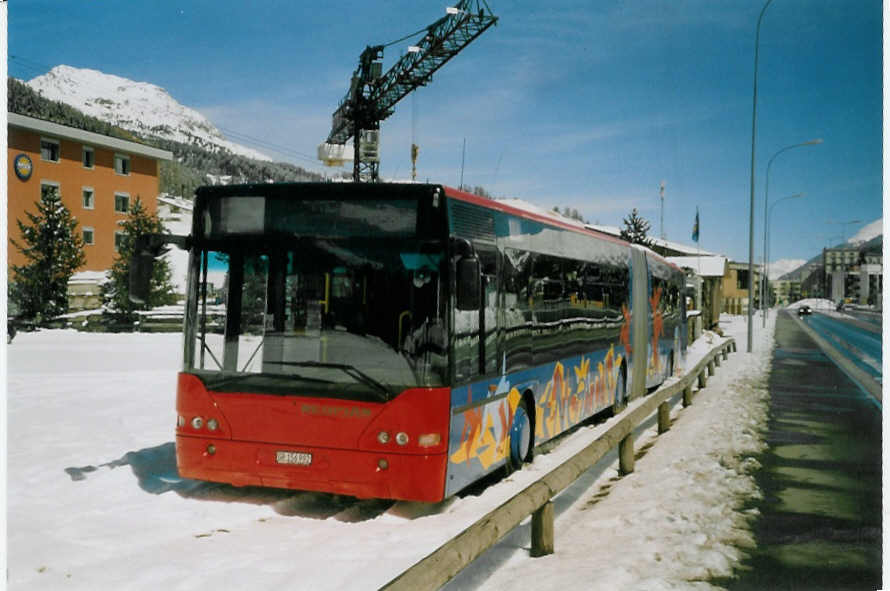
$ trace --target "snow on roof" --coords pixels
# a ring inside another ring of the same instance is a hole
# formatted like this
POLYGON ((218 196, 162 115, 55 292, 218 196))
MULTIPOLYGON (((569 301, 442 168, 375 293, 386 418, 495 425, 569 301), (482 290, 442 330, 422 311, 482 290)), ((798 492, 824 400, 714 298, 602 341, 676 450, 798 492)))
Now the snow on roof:
MULTIPOLYGON (((684 244, 650 236, 649 238, 654 246, 677 252, 683 253, 690 256, 717 256, 716 254, 708 251, 702 250, 698 247, 689 246, 684 244)), ((620 237, 621 229, 614 226, 587 224, 586 227, 590 229, 620 237)))
POLYGON ((579 228, 583 228, 587 227, 584 223, 561 214, 555 211, 544 208, 532 203, 516 198, 507 198, 505 199, 496 199, 497 202, 511 207, 535 214, 549 217, 559 222, 578 226, 579 228))
POLYGON ((107 279, 106 275, 106 271, 84 271, 73 274, 69 280, 68 284, 82 284, 86 283, 90 284, 103 282, 107 279))
POLYGON ((727 261, 727 257, 716 255, 710 256, 671 256, 665 257, 667 261, 680 267, 692 269, 698 275, 702 277, 722 277, 725 273, 727 261))
POLYGON ((174 196, 164 193, 163 193, 157 197, 158 203, 162 203, 174 207, 180 208, 189 211, 193 211, 193 202, 182 197, 174 196))

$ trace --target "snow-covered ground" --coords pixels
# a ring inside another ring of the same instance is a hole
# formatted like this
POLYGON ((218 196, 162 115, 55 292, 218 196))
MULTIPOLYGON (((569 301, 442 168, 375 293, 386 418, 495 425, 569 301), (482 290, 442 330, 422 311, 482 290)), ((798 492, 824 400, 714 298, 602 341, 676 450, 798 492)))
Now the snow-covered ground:
POLYGON ((802 306, 807 305, 813 310, 828 311, 834 311, 836 308, 836 304, 829 299, 817 298, 807 298, 792 303, 785 307, 790 310, 796 310, 802 306))
MULTIPOLYGON (((578 430, 551 452, 537 456, 533 464, 476 495, 433 505, 363 501, 323 494, 253 488, 242 489, 183 480, 177 477, 173 455, 175 379, 181 348, 178 334, 100 334, 60 330, 19 334, 8 350, 8 584, 10 589, 376 589, 580 449, 610 426, 611 421, 578 430)), ((739 511, 745 500, 758 493, 751 474, 756 462, 746 458, 761 448, 760 431, 766 420, 765 378, 772 346, 772 324, 764 331, 756 324, 754 354, 744 354, 745 320, 726 318, 720 325, 739 342, 739 352, 731 355, 688 409, 673 411, 677 421, 639 461, 633 474, 616 480, 617 466, 611 466, 556 519, 556 555, 532 560, 521 546, 478 585, 507 589, 527 575, 542 589, 644 589, 707 588, 708 576, 727 574, 751 540, 750 515, 739 511)), ((690 367, 720 338, 707 332, 690 350, 690 367)), ((655 431, 651 429, 637 444, 642 447, 655 431)))

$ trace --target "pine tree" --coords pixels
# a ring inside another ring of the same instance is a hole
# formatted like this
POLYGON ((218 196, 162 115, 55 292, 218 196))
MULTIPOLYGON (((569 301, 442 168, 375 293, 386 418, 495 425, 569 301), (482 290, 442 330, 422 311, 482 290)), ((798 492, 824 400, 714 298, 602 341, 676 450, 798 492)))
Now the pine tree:
POLYGON ((45 185, 41 187, 41 199, 36 203, 37 213, 26 212, 30 225, 16 220, 24 243, 12 242, 28 261, 24 266, 12 265, 13 284, 10 288, 10 295, 18 306, 19 312, 23 317, 39 321, 64 314, 68 311, 67 284, 74 272, 85 263, 84 243, 77 229, 77 222, 63 203, 57 187, 45 185))
POLYGON ((175 303, 176 297, 171 281, 171 273, 168 262, 162 257, 155 260, 148 299, 144 304, 135 304, 129 300, 129 276, 130 260, 133 250, 133 237, 143 234, 160 233, 165 229, 155 214, 148 213, 137 195, 125 221, 120 223, 121 229, 125 236, 119 245, 118 252, 109 274, 109 280, 102 286, 101 297, 108 311, 122 321, 132 321, 135 317, 134 311, 175 303))
POLYGON ((620 238, 634 244, 638 244, 649 247, 653 246, 652 240, 647 236, 651 226, 649 222, 643 218, 639 216, 637 209, 635 207, 629 216, 625 217, 623 221, 625 226, 620 232, 620 238))

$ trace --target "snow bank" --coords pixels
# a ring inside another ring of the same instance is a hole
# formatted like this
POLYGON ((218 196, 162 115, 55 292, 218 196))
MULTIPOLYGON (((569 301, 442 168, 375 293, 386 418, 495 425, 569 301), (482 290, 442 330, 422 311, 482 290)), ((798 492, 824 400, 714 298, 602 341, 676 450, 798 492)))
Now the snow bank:
MULTIPOLYGON (((55 330, 19 334, 8 350, 8 587, 13 590, 100 589, 376 589, 581 449, 611 425, 613 420, 577 431, 526 468, 486 488, 483 493, 436 504, 399 503, 275 489, 240 488, 181 479, 176 472, 173 445, 176 373, 181 363, 181 334, 103 334, 55 330)), ((666 435, 638 461, 636 473, 619 480, 614 466, 556 520, 557 554, 548 558, 529 559, 524 539, 506 565, 500 565, 483 587, 508 588, 521 576, 533 577, 536 588, 594 589, 675 588, 714 574, 725 574, 751 540, 747 527, 749 516, 737 511, 745 499, 758 494, 749 473, 754 464, 744 458, 760 448, 759 430, 766 415, 762 383, 768 357, 768 336, 760 334, 755 354, 733 353, 697 398, 666 435)), ((690 364, 696 361, 718 337, 709 333, 691 349, 690 364)), ((744 324, 736 319, 723 330, 744 334, 744 324)))
MULTIPOLYGON (((535 589, 605 589, 710 589, 707 579, 728 575, 754 541, 750 525, 757 512, 740 510, 748 499, 760 497, 753 475, 759 464, 753 456, 764 449, 762 435, 766 426, 768 407, 767 377, 771 358, 773 319, 764 332, 758 328, 753 354, 745 354, 746 326, 741 320, 728 324, 723 316, 720 327, 736 338, 739 352, 730 355, 687 409, 674 408, 672 430, 658 437, 654 428, 636 444, 637 454, 654 438, 658 440, 636 463, 634 473, 619 479, 616 461, 572 507, 557 517, 555 525, 556 554, 531 560, 526 549, 518 549, 482 586, 486 589, 514 589, 517 580, 535 580, 535 589)), ((695 344, 688 367, 694 363, 701 345, 718 337, 707 334, 695 344)))
POLYGON ((789 304, 785 309, 795 310, 805 305, 809 306, 815 310, 830 310, 832 311, 836 309, 836 304, 829 299, 815 298, 808 298, 810 299, 805 299, 789 304))

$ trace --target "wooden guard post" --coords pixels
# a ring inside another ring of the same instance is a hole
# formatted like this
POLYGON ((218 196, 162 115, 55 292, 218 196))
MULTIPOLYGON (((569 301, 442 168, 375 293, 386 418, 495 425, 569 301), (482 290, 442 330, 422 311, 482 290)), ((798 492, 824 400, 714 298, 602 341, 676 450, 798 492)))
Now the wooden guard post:
POLYGON ((683 394, 683 407, 687 407, 692 404, 693 392, 691 383, 684 387, 683 394))
POLYGON ((670 429, 670 406, 668 400, 660 404, 658 408, 658 433, 662 434, 666 432, 670 429))
POLYGON ((555 549, 554 520, 554 509, 552 500, 546 503, 532 514, 531 529, 531 557, 537 557, 552 554, 555 549))

